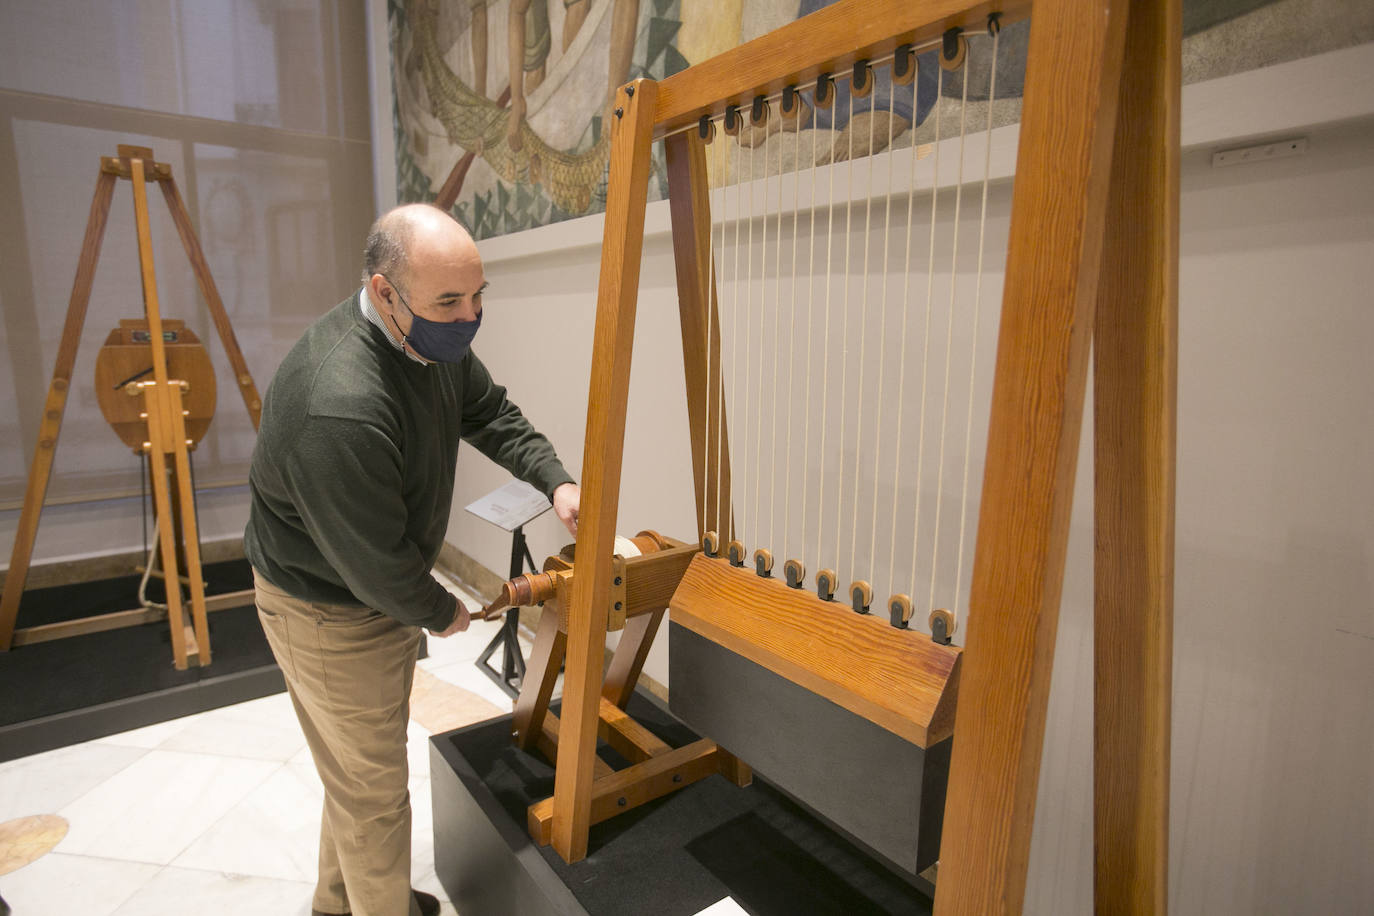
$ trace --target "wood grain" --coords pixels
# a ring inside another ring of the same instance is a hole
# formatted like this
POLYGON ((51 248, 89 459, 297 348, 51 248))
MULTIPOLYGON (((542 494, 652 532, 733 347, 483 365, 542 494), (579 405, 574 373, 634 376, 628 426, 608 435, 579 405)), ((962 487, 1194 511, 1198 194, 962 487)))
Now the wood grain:
POLYGON ((835 74, 851 68, 855 61, 889 55, 902 43, 932 41, 954 26, 983 32, 989 12, 1000 11, 1005 25, 1026 17, 1032 4, 1027 0, 970 3, 965 0, 842 0, 661 81, 655 120, 659 137, 695 123, 703 115, 721 115, 730 104, 746 108, 756 95, 779 95, 786 86, 812 81, 822 72, 835 74))
POLYGON ((232 367, 241 396, 255 430, 259 427, 261 411, 261 399, 211 274, 208 262, 201 247, 174 179, 170 175, 161 183, 161 188, 199 287, 232 367))
MULTIPOLYGON (((588 825, 596 824, 718 772, 717 746, 706 738, 595 780, 589 787, 588 825)), ((557 844, 556 797, 533 804, 528 810, 528 827, 531 837, 540 845, 557 844)), ((560 748, 566 745, 566 740, 560 743, 560 748)))
POLYGON ((927 634, 894 628, 881 618, 853 613, 847 606, 823 601, 810 592, 789 588, 781 580, 760 578, 750 570, 731 567, 726 560, 697 555, 670 606, 673 621, 922 747, 946 738, 953 729, 961 652, 957 647, 936 645, 927 634))
POLYGON ((559 608, 545 605, 541 615, 521 686, 521 690, 515 704, 512 724, 516 745, 525 750, 534 749, 545 718, 559 671, 565 657, 566 637, 559 628, 559 608))
POLYGON ((1106 194, 1126 20, 1125 4, 1115 0, 1090 8, 1077 0, 1038 0, 1031 24, 1003 303, 959 705, 977 713, 960 717, 954 738, 935 913, 939 915, 1020 913, 1023 902, 1054 650, 1104 226, 1106 194))
POLYGON ((117 177, 102 171, 98 174, 65 321, 41 422, 4 588, 0 600, 0 650, 10 650, 16 621, 38 527, 42 506, 50 478, 82 328, 84 323, 108 215, 117 177))
POLYGON ((573 583, 563 701, 564 734, 559 744, 553 809, 552 842, 557 852, 569 863, 584 859, 592 804, 591 761, 594 756, 606 631, 605 609, 610 590, 608 561, 613 552, 623 456, 626 411, 643 237, 656 83, 640 79, 617 90, 616 107, 620 114, 611 118, 610 172, 593 348, 583 466, 582 510, 576 553, 585 563, 573 583))
POLYGON ((665 143, 670 196, 669 200, 678 295, 695 500, 699 528, 697 542, 706 531, 715 531, 725 541, 733 534, 728 428, 721 362, 720 315, 710 241, 711 218, 705 145, 696 132, 688 131, 670 136, 665 143))
POLYGON ((1096 570, 1095 583, 1094 847, 1096 912, 1137 916, 1167 913, 1176 454, 1180 76, 1181 70, 1181 13, 1179 0, 1148 3, 1132 0, 1120 94, 1094 346, 1096 570))

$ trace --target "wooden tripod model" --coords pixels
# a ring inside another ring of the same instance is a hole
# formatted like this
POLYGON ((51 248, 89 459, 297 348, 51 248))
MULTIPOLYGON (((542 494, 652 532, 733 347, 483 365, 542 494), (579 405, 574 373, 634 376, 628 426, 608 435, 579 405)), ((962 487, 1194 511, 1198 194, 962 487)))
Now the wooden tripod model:
MULTIPOLYGON (((634 557, 613 556, 610 599, 606 606, 607 630, 623 630, 621 640, 602 684, 597 706, 598 736, 631 765, 616 771, 596 756, 588 823, 598 823, 718 772, 741 787, 752 782, 752 769, 707 738, 673 749, 625 712, 669 602, 699 546, 685 544, 646 530, 631 540, 642 553, 634 557)), ((523 575, 505 584, 501 594, 481 615, 488 618, 507 607, 545 605, 513 716, 514 740, 522 750, 540 752, 549 762, 557 762, 560 726, 558 717, 548 709, 556 680, 567 652, 568 614, 576 571, 571 549, 545 561, 543 573, 523 575)), ((532 838, 542 846, 552 842, 554 800, 551 796, 529 807, 526 825, 532 838)))
MULTIPOLYGON (((169 377, 153 259, 146 190, 148 180, 159 183, 202 293, 234 370, 240 392, 256 430, 262 403, 235 337, 169 165, 155 162, 151 148, 119 145, 117 157, 102 157, 88 222, 39 434, 0 608, 0 650, 54 636, 15 631, 15 624, 55 454, 74 364, 116 181, 120 178, 131 180, 145 312, 147 322, 153 379, 128 383, 129 394, 143 396, 148 437, 140 450, 149 456, 164 576, 167 584, 168 618, 176 668, 185 669, 190 664, 206 665, 211 661, 182 396, 187 382, 169 377), (187 624, 179 588, 177 534, 182 540, 191 594, 191 623, 187 624)), ((141 623, 145 619, 123 613, 90 619, 91 625, 66 635, 141 623)))

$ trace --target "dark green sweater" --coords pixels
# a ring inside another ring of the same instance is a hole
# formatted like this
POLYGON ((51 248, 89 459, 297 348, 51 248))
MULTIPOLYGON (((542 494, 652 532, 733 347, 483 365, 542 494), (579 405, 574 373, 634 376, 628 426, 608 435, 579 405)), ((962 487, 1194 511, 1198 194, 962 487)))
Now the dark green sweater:
POLYGON ((267 392, 250 471, 251 505, 243 546, 248 560, 270 583, 302 600, 371 607, 411 625, 444 629, 456 614, 456 599, 430 576, 449 523, 459 438, 465 439, 502 467, 549 495, 570 478, 547 439, 537 433, 471 350, 461 363, 424 365, 412 360, 362 315, 357 293, 314 323, 283 360, 267 392))

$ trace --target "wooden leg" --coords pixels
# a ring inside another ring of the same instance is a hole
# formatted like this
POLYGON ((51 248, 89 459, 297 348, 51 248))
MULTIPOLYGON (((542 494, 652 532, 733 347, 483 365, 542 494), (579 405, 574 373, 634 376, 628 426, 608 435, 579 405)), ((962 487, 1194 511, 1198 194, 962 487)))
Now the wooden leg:
POLYGON ((664 615, 664 609, 633 617, 628 619, 617 648, 608 669, 602 691, 602 696, 621 709, 625 708, 636 686, 647 656, 664 615))
POLYGON ((10 649, 21 597, 31 559, 43 502, 50 477, 76 356, 117 176, 103 171, 98 177, 53 375, 46 400, 25 496, 0 605, 0 650, 10 649))
POLYGON ((1168 834, 1173 627, 1172 622, 1176 436, 1177 292, 1181 11, 1179 2, 1132 2, 1124 65, 1131 78, 1122 82, 1112 169, 1112 188, 1095 333, 1094 384, 1096 485, 1094 793, 1095 905, 1097 913, 1138 916, 1167 913, 1168 834))
POLYGON ((233 369, 235 379, 255 430, 260 426, 261 400, 210 272, 209 266, 196 235, 174 179, 168 177, 159 183, 201 291, 233 369))
POLYGON ((169 628, 173 650, 175 667, 180 671, 188 667, 188 640, 181 598, 174 532, 174 523, 166 461, 167 425, 165 393, 156 382, 142 385, 151 451, 151 479, 156 515, 156 524, 166 589, 169 628))
POLYGON ((559 614, 556 604, 551 603, 543 609, 519 696, 516 702, 513 719, 514 736, 517 746, 528 751, 537 747, 556 680, 565 655, 566 637, 559 629, 559 614))
POLYGON ((174 475, 177 480, 180 506, 176 515, 184 549, 185 566, 189 578, 193 625, 199 652, 199 664, 203 666, 211 663, 211 653, 197 522, 187 441, 184 420, 180 384, 174 381, 168 387, 168 414, 172 431, 171 438, 175 456, 174 475))

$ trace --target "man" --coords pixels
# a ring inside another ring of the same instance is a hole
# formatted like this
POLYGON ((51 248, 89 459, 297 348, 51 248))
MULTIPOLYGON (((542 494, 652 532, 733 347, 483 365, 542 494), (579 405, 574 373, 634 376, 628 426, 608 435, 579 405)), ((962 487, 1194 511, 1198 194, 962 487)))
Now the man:
POLYGON ((325 789, 314 915, 397 916, 438 913, 438 901, 410 888, 411 824, 406 746, 409 697, 422 627, 441 638, 463 631, 470 624, 467 609, 430 576, 447 528, 460 437, 549 496, 560 519, 575 534, 580 493, 547 440, 536 432, 468 347, 481 321, 485 280, 481 261, 470 235, 446 213, 425 204, 392 209, 375 223, 366 242, 364 287, 315 322, 284 359, 268 391, 250 473, 251 505, 244 550, 254 569, 258 610, 325 789))

